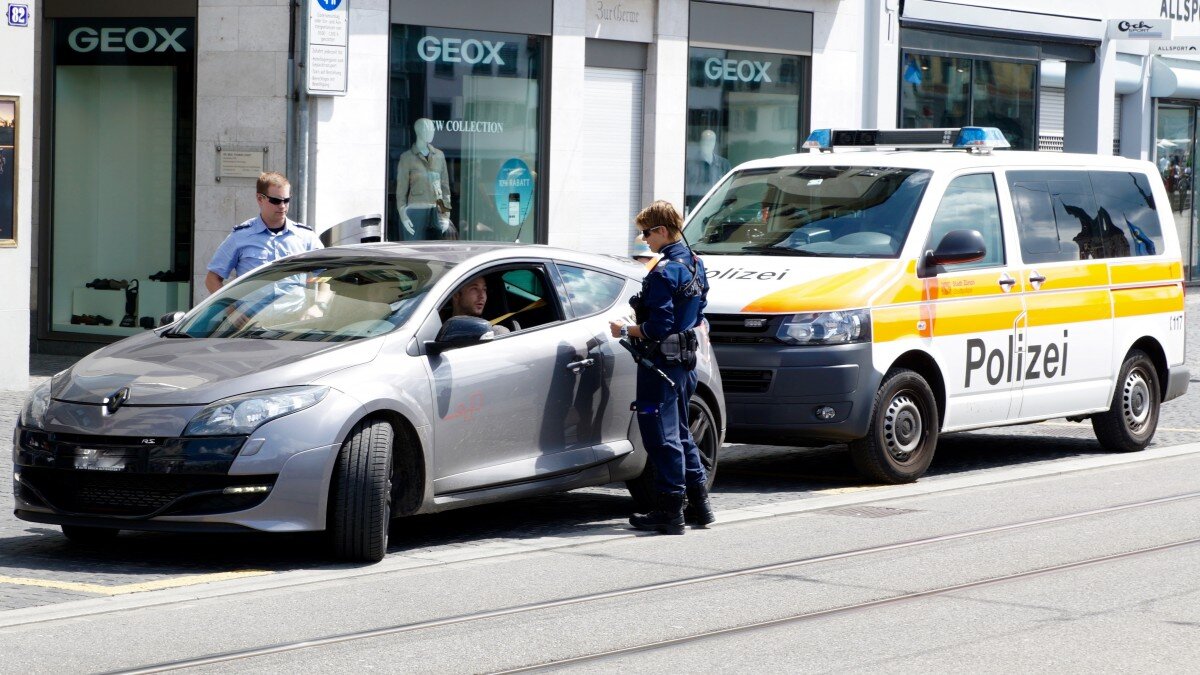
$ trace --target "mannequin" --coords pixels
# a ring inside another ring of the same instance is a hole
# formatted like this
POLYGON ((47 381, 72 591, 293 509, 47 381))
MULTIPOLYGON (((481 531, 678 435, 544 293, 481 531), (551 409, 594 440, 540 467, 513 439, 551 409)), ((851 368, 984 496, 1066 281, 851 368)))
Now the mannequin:
POLYGON ((700 136, 697 155, 688 158, 685 171, 685 203, 688 208, 695 205, 708 189, 730 170, 731 166, 729 161, 715 152, 717 138, 715 132, 710 129, 705 129, 700 136))
POLYGON ((396 198, 399 214, 404 230, 402 234, 405 240, 434 239, 449 238, 453 231, 450 222, 451 198, 449 179, 445 157, 442 151, 431 145, 435 132, 434 123, 425 117, 415 120, 413 127, 415 140, 412 146, 401 155, 396 170, 396 198))

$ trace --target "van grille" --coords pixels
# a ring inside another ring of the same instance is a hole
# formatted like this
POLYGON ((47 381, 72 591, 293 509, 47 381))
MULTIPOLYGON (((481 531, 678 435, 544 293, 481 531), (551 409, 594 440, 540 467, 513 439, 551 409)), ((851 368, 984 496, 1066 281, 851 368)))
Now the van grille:
POLYGON ((776 335, 781 317, 770 315, 716 314, 706 314, 710 327, 710 341, 715 344, 746 344, 777 343, 776 335))

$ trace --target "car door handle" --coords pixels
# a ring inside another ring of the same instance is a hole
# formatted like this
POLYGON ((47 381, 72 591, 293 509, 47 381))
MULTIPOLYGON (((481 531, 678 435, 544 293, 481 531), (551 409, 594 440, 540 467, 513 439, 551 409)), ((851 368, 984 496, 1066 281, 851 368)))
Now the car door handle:
POLYGON ((586 358, 578 361, 571 362, 566 365, 566 369, 573 371, 577 371, 595 365, 595 358, 586 358))

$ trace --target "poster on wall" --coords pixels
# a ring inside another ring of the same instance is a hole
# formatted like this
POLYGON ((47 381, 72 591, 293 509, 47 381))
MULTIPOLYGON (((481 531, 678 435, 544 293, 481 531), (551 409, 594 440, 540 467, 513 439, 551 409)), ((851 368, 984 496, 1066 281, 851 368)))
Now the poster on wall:
POLYGON ((17 99, 13 97, 0 97, 0 247, 16 246, 16 199, 17 183, 16 150, 18 134, 17 129, 17 99))

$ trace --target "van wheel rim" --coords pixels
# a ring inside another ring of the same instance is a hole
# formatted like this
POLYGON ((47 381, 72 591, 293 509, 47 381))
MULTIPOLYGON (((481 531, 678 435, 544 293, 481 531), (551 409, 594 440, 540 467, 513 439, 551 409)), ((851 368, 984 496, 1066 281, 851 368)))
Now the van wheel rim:
POLYGON ((1129 430, 1135 433, 1139 433, 1144 430, 1151 416, 1152 406, 1152 400, 1148 382, 1140 369, 1134 369, 1129 374, 1123 385, 1122 398, 1122 408, 1126 424, 1129 430))
POLYGON ((914 399, 906 394, 900 394, 892 399, 884 415, 884 439, 890 455, 899 462, 908 461, 921 444, 924 436, 924 428, 922 411, 914 399))

